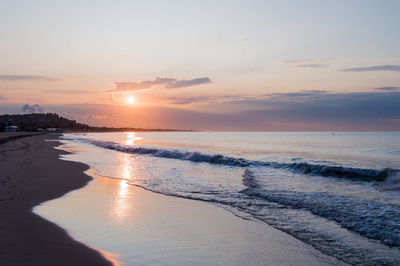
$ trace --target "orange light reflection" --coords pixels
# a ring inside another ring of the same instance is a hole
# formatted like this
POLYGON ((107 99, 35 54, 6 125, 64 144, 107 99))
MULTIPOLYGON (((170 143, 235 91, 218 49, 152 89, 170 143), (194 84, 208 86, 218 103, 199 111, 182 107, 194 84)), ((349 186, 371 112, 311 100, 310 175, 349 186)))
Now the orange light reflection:
POLYGON ((114 196, 114 201, 112 210, 112 217, 116 223, 121 223, 127 219, 132 219, 131 217, 134 213, 134 208, 133 203, 131 196, 131 187, 128 182, 133 179, 133 167, 131 166, 132 162, 130 160, 130 156, 127 154, 121 154, 120 157, 121 176, 122 180, 119 181, 119 188, 114 196))
POLYGON ((127 132, 129 133, 125 133, 127 134, 127 138, 126 143, 128 145, 133 145, 135 140, 135 133, 133 132, 127 132))
POLYGON ((127 138, 125 142, 126 145, 134 145, 136 140, 140 140, 143 138, 139 137, 136 137, 136 136, 135 132, 127 132, 126 134, 126 138, 127 138))

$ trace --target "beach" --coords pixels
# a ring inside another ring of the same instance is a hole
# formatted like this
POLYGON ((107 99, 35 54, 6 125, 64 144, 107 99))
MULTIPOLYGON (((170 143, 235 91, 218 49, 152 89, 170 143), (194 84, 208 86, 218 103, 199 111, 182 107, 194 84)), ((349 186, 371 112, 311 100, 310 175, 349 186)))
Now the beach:
MULTIPOLYGON (((0 240, 0 265, 111 265, 108 261, 97 251, 73 240, 62 228, 31 212, 33 207, 45 201, 60 197, 72 190, 85 186, 92 178, 82 173, 88 168, 84 164, 59 160, 58 157, 66 152, 54 149, 59 143, 45 140, 56 140, 58 135, 45 135, 26 137, 12 140, 0 145, 0 167, 1 171, 0 180, 0 240)), ((1 138, 24 134, 2 133, 1 138)))
POLYGON ((0 223, 0 265, 254 265, 334 265, 353 264, 374 265, 379 264, 396 265, 400 259, 398 244, 398 182, 396 166, 398 158, 393 142, 399 133, 340 133, 334 137, 325 133, 241 133, 127 132, 123 133, 97 133, 51 134, 13 138, 0 145, 1 188, 0 209, 2 219, 0 223), (338 167, 327 161, 334 161, 347 167, 338 167), (387 168, 381 170, 374 165, 387 168))
MULTIPOLYGON (((258 261, 269 261, 273 256, 265 256, 271 251, 262 249, 267 246, 275 246, 285 254, 294 253, 286 248, 294 243, 310 246, 319 252, 350 264, 374 265, 378 264, 397 265, 400 260, 399 243, 399 208, 400 200, 398 192, 399 132, 339 132, 334 135, 326 132, 116 132, 112 133, 90 133, 64 134, 60 139, 62 145, 57 148, 72 152, 61 157, 66 160, 84 163, 90 167, 88 173, 95 179, 86 188, 70 193, 64 197, 38 206, 35 212, 65 228, 74 238, 93 247, 113 253, 122 261, 136 263, 166 252, 169 256, 162 258, 163 264, 169 261, 179 264, 188 263, 176 247, 185 242, 179 242, 179 233, 149 245, 146 237, 137 239, 144 231, 157 238, 167 232, 186 226, 180 222, 185 220, 192 229, 187 238, 192 249, 183 249, 198 252, 191 256, 191 261, 204 262, 198 255, 203 254, 215 264, 224 261, 223 254, 230 254, 231 264, 235 264, 235 255, 251 265, 259 265, 258 261), (238 223, 248 226, 254 222, 260 223, 255 235, 264 238, 250 237, 243 241, 241 226, 231 228, 224 233, 210 233, 196 222, 200 218, 185 210, 188 203, 195 204, 197 213, 209 208, 201 224, 207 224, 206 228, 222 225, 238 223), (269 233, 271 227, 280 230, 279 239, 291 236, 286 244, 276 245, 269 233), (216 210, 230 213, 229 219, 221 219, 215 224, 216 210), (130 193, 132 186, 143 188, 153 193, 130 193), (150 226, 159 217, 173 227, 169 229, 162 223, 150 226), (214 235, 224 239, 229 236, 230 249, 226 249, 225 241, 216 241, 214 235), (156 204, 139 204, 153 202, 157 195, 163 200, 156 204), (150 200, 142 201, 138 195, 149 195, 150 200), (138 230, 136 223, 147 225, 143 230, 138 230), (110 181, 105 188, 100 180, 110 181), (144 248, 143 256, 135 256, 144 248), (199 236, 204 242, 195 242, 199 236), (150 215, 146 218, 147 210, 151 210, 150 215), (87 206, 82 209, 75 206, 87 206)), ((287 262, 290 258, 273 253, 278 261, 287 262)), ((300 254, 305 251, 304 247, 296 246, 300 254)))
POLYGON ((337 265, 341 262, 327 256, 298 240, 263 223, 238 217, 228 211, 206 203, 162 195, 121 183, 121 181, 98 176, 92 171, 87 171, 95 180, 83 172, 89 169, 85 164, 58 159, 60 155, 67 156, 67 152, 53 148, 60 144, 56 141, 45 141, 58 139, 58 135, 43 135, 13 140, 1 145, 1 169, 6 169, 1 176, 1 198, 0 205, 1 215, 0 236, 2 241, 0 248, 0 265, 111 265, 153 264, 174 265, 194 264, 245 265, 319 265, 324 264, 337 265), (104 221, 108 221, 108 216, 113 220, 112 231, 104 230, 104 221), (122 249, 129 253, 129 257, 118 254, 122 249), (46 219, 32 212, 32 208, 39 205, 34 211, 42 214, 46 219), (123 197, 128 197, 125 201, 121 201, 121 185, 123 190, 123 197), (108 215, 106 210, 115 210, 108 215), (107 245, 98 244, 107 242, 107 245))
POLYGON ((110 253, 117 263, 123 265, 346 265, 337 260, 322 254, 310 246, 286 234, 258 221, 239 218, 230 212, 207 203, 167 196, 147 191, 139 187, 126 185, 124 181, 98 176, 92 171, 88 171, 96 178, 86 187, 70 193, 63 198, 48 202, 36 208, 35 212, 67 229, 72 234, 73 238, 110 253))

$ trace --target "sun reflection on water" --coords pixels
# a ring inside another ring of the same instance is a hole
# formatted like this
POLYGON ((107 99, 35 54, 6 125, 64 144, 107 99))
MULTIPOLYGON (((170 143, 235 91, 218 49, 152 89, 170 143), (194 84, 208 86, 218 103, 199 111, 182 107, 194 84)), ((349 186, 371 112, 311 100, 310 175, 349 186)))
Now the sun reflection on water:
POLYGON ((127 132, 129 133, 125 133, 127 134, 127 138, 126 143, 128 145, 133 145, 135 140, 135 133, 131 132, 127 132))
POLYGON ((113 220, 117 223, 121 223, 127 219, 130 219, 134 212, 134 203, 131 199, 131 187, 128 182, 133 179, 133 170, 132 163, 128 154, 120 154, 120 164, 121 170, 120 175, 122 179, 119 182, 119 187, 114 196, 114 201, 112 209, 112 214, 113 220))
POLYGON ((128 190, 129 184, 128 186, 127 180, 121 180, 120 183, 120 188, 118 193, 121 198, 123 197, 124 199, 128 194, 128 190))
POLYGON ((125 144, 128 145, 134 145, 136 140, 139 140, 143 138, 139 137, 136 137, 136 136, 135 132, 127 132, 126 135, 126 139, 125 144))

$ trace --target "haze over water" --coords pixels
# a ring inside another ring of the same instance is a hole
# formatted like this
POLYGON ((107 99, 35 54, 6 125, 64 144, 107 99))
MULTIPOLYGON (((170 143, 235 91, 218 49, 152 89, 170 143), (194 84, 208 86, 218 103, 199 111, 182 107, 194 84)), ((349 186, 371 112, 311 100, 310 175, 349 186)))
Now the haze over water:
POLYGON ((256 219, 288 233, 323 252, 350 263, 371 265, 379 263, 396 265, 400 260, 400 178, 398 171, 400 160, 400 132, 375 133, 316 132, 288 133, 247 133, 167 132, 152 133, 107 133, 65 134, 65 143, 80 148, 77 159, 96 169, 98 175, 126 180, 127 184, 136 185, 155 192, 173 196, 209 202, 226 209, 245 219, 256 219))

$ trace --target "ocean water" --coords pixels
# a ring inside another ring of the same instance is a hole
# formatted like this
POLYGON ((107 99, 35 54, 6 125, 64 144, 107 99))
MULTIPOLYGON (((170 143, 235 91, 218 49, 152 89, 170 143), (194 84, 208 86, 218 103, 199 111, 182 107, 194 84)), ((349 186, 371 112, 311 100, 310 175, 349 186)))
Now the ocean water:
POLYGON ((255 219, 266 223, 293 236, 327 254, 352 264, 375 265, 379 264, 400 265, 400 132, 339 132, 335 133, 323 132, 270 133, 260 132, 233 133, 221 132, 170 132, 130 133, 106 133, 64 134, 64 143, 78 146, 87 153, 81 160, 95 168, 98 175, 126 180, 127 184, 139 186, 151 191, 167 195, 209 202, 225 209, 244 219, 255 219))

